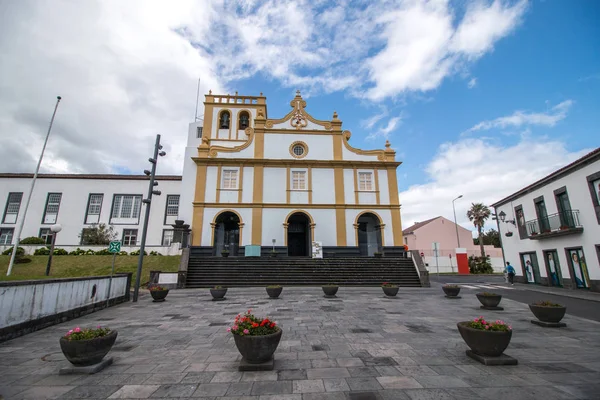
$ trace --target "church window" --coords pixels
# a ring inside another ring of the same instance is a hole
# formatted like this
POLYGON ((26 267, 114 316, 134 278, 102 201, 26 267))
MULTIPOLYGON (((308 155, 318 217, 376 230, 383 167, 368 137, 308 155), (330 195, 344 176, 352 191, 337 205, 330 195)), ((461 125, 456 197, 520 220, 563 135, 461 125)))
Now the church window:
POLYGON ((306 190, 306 172, 304 171, 292 171, 292 190, 306 190))
POLYGON ((230 119, 231 117, 229 111, 222 111, 219 118, 219 129, 229 129, 230 125, 230 119))
POLYGON ((298 156, 302 156, 304 153, 304 147, 300 145, 295 145, 293 149, 294 154, 298 156))
POLYGON ((236 170, 223 170, 223 179, 222 188, 225 189, 237 189, 237 177, 238 171, 236 170))
POLYGON ((308 152, 308 148, 307 145, 303 142, 297 141, 299 142, 294 142, 290 145, 289 150, 290 154, 295 158, 305 158, 308 152))
POLYGON ((358 176, 359 178, 359 191, 371 191, 373 190, 372 177, 372 173, 370 172, 359 172, 358 176))
POLYGON ((241 111, 239 115, 239 130, 244 130, 249 127, 249 115, 247 111, 241 111))

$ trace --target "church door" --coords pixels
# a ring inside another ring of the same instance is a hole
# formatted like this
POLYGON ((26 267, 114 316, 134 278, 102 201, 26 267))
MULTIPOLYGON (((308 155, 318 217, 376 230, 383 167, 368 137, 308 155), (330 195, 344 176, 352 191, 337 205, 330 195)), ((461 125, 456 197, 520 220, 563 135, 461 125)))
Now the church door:
POLYGON ((214 233, 214 245, 213 243, 214 251, 216 256, 221 256, 221 251, 228 248, 230 256, 237 256, 239 247, 239 226, 240 222, 239 218, 235 213, 229 212, 224 212, 217 217, 214 233))
POLYGON ((361 257, 362 256, 366 256, 373 257, 375 252, 381 251, 382 245, 382 239, 379 219, 374 214, 366 213, 359 217, 358 222, 358 244, 361 257))
POLYGON ((289 217, 288 222, 287 237, 288 255, 294 257, 306 257, 310 256, 311 237, 310 236, 310 219, 303 213, 298 212, 289 217))

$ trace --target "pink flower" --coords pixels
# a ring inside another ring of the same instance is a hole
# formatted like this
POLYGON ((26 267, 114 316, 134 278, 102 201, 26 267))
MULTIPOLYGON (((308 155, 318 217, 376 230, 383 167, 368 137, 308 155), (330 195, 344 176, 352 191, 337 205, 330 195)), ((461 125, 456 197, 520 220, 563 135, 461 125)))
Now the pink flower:
POLYGON ((245 334, 249 334, 249 330, 248 329, 244 329, 243 333, 245 334))
POLYGON ((512 326, 510 325, 507 327, 511 330, 512 330, 512 326))
POLYGON ((101 326, 99 325, 98 324, 97 329, 101 329, 101 326))
POLYGON ((227 330, 227 332, 230 332, 231 330, 232 329, 228 327, 227 330))
POLYGON ((485 328, 487 330, 489 330, 490 326, 488 325, 486 325, 485 328))
POLYGON ((78 327, 76 327, 74 331, 74 332, 78 332, 76 333, 81 332, 81 329, 78 327))
POLYGON ((234 325, 232 329, 233 330, 235 331, 238 330, 239 326, 238 328, 238 325, 234 325))
POLYGON ((476 318, 472 321, 477 322, 478 322, 478 319, 476 318))

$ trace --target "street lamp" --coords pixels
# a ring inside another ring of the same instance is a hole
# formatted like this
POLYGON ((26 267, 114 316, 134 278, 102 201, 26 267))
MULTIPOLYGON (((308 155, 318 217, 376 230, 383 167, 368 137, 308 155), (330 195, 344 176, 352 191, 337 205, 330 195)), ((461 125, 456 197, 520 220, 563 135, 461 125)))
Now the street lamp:
POLYGON ((458 197, 453 200, 452 201, 454 216, 454 220, 455 224, 458 247, 459 249, 460 247, 460 241, 459 237, 458 228, 456 217, 455 206, 454 202, 459 199, 463 197, 463 195, 459 195, 458 197))
POLYGON ((52 233, 52 239, 50 252, 46 269, 45 274, 47 276, 49 276, 55 244, 57 233, 58 233, 62 230, 62 226, 59 224, 55 224, 50 227, 50 229, 52 233))

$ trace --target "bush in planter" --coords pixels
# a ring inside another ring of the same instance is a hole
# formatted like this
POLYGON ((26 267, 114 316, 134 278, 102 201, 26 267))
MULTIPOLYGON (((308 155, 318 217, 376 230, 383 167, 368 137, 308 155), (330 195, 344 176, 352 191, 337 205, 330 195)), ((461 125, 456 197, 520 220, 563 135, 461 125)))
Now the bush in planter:
POLYGON ((374 252, 374 257, 377 258, 381 258, 383 257, 383 253, 381 252, 374 252))
POLYGON ((339 288, 339 286, 334 284, 327 284, 329 285, 324 285, 323 284, 322 289, 326 297, 331 297, 335 296, 339 288))
POLYGON ((252 310, 248 310, 244 315, 238 314, 235 319, 232 327, 227 328, 227 331, 232 333, 234 338, 235 343, 240 353, 247 362, 252 364, 265 362, 271 359, 280 341, 282 334, 282 330, 278 327, 276 323, 268 318, 259 318, 251 314, 252 310))
POLYGON ((381 285, 385 295, 390 296, 394 296, 398 293, 399 289, 398 285, 392 283, 386 282, 385 282, 381 285))
POLYGON ((217 285, 211 288, 210 287, 210 292, 214 300, 215 299, 223 299, 228 289, 225 287, 217 285))
POLYGON ((442 288, 447 297, 454 297, 458 296, 459 293, 461 288, 457 285, 453 284, 447 284, 442 286, 442 288))
POLYGON ((43 239, 38 237, 26 237, 20 241, 21 244, 26 245, 39 245, 37 244, 45 245, 46 243, 47 242, 43 239))
POLYGON ((159 302, 164 301, 164 300, 167 295, 169 291, 169 289, 165 287, 157 285, 153 285, 148 288, 152 297, 154 301, 155 302, 159 302))
POLYGON ((531 304, 528 306, 537 319, 543 322, 552 323, 559 323, 565 315, 566 311, 566 307, 560 304, 547 301, 539 301, 531 304))
POLYGON ((493 269, 490 260, 489 256, 482 257, 478 256, 470 256, 468 260, 469 265, 470 273, 475 274, 489 274, 493 273, 493 269))
POLYGON ((221 256, 226 258, 227 257, 229 256, 229 251, 230 250, 225 249, 221 250, 221 256))
POLYGON ((73 364, 79 366, 86 366, 99 363, 110 350, 117 337, 117 331, 113 331, 108 328, 103 328, 99 326, 95 329, 90 328, 82 329, 77 327, 68 331, 67 334, 60 338, 60 345, 64 355, 73 364))
POLYGON ((500 302, 502 298, 502 295, 494 293, 488 292, 484 292, 480 293, 477 293, 476 296, 484 307, 491 307, 489 308, 497 307, 500 302))
POLYGON ((274 257, 273 258, 277 257, 277 253, 278 254, 276 250, 271 250, 270 253, 270 257, 274 257))
POLYGON ((50 249, 46 247, 43 247, 39 248, 34 251, 34 255, 36 256, 41 255, 49 255, 50 253, 50 249))
POLYGON ((278 298, 282 291, 282 286, 278 285, 270 285, 266 287, 266 290, 270 298, 278 298))
POLYGON ((488 322, 481 316, 471 321, 458 322, 457 327, 463 339, 473 352, 480 355, 493 357, 500 356, 509 345, 512 335, 512 327, 501 320, 497 320, 494 322, 488 322))

